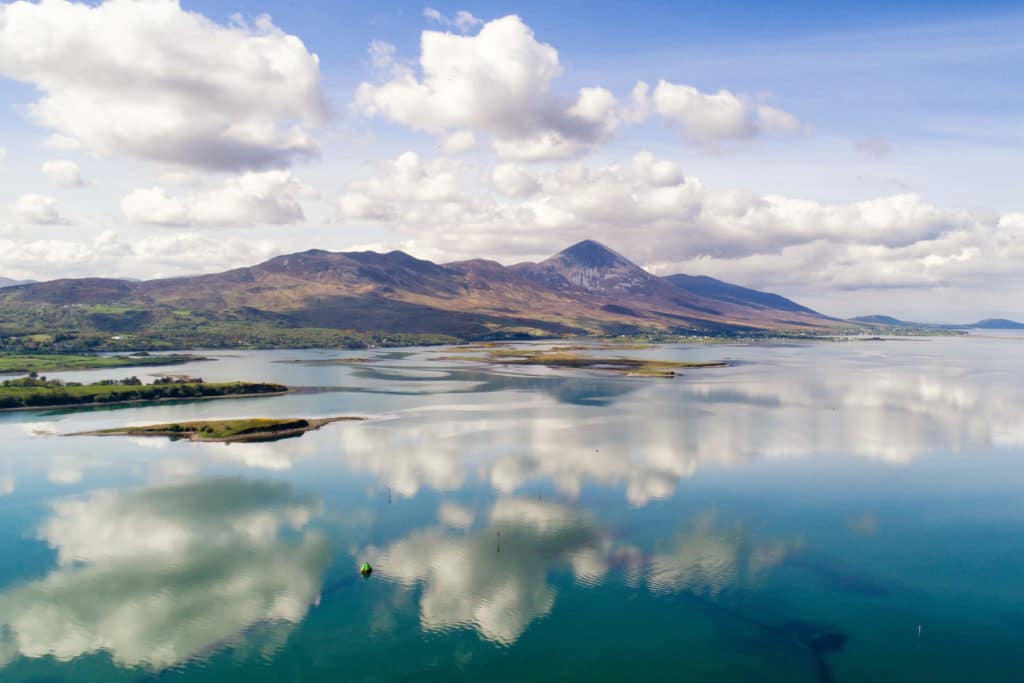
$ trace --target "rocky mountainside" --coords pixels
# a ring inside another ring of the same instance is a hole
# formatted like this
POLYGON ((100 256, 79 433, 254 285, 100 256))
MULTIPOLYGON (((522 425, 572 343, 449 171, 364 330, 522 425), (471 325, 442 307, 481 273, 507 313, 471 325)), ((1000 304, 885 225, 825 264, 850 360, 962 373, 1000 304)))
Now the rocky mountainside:
POLYGON ((67 279, 0 289, 0 310, 24 311, 25 306, 74 307, 65 311, 93 321, 99 328, 135 332, 191 318, 207 321, 242 321, 284 328, 310 328, 439 335, 468 339, 507 334, 613 334, 642 332, 813 331, 834 327, 838 322, 784 298, 706 278, 685 276, 657 277, 597 242, 585 240, 541 262, 507 266, 481 259, 443 264, 431 263, 398 251, 386 253, 309 251, 276 257, 258 265, 213 274, 144 281, 95 278, 67 279))

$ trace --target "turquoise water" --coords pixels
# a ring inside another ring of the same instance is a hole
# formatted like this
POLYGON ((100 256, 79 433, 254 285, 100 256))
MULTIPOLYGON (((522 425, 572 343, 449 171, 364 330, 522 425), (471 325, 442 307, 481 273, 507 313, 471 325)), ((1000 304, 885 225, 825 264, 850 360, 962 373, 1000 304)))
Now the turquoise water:
MULTIPOLYGON (((1024 658, 1024 336, 1005 335, 841 343, 669 346, 629 354, 683 360, 729 359, 729 368, 696 370, 671 380, 528 368, 499 368, 439 359, 447 350, 237 352, 170 370, 211 379, 273 380, 320 390, 278 397, 0 415, 0 681, 518 681, 723 680, 780 681, 1018 681, 1024 658), (124 425, 241 416, 333 416, 370 416, 271 444, 202 444, 138 438, 63 437, 59 434, 124 425), (326 365, 277 361, 369 356, 371 363, 326 365), (357 573, 363 560, 375 567, 367 580, 357 573)), ((66 379, 89 380, 140 373, 130 369, 53 373, 66 379)))

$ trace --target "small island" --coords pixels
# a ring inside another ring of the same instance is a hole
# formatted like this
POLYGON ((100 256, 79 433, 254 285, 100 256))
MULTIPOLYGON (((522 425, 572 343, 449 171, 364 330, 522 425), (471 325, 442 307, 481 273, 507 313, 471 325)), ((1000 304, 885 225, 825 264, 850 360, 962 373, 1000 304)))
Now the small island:
POLYGON ((253 418, 172 423, 108 429, 70 434, 65 436, 165 436, 174 440, 183 439, 206 442, 258 442, 273 441, 297 436, 335 422, 360 420, 365 419, 360 417, 332 417, 315 419, 295 418, 272 419, 268 418, 253 418))
POLYGON ((177 354, 155 355, 143 351, 135 354, 110 356, 79 354, 20 354, 0 353, 0 374, 18 374, 34 372, 51 372, 77 370, 176 365, 193 362, 214 360, 206 357, 190 354, 177 354))
POLYGON ((199 378, 183 377, 177 378, 163 377, 150 384, 145 384, 135 376, 121 380, 105 380, 88 384, 50 379, 33 373, 26 377, 3 381, 0 385, 0 411, 25 410, 44 408, 66 408, 170 400, 197 400, 277 395, 289 392, 289 388, 281 384, 260 382, 206 382, 199 378))
POLYGON ((724 361, 669 361, 639 358, 592 356, 574 352, 586 347, 573 346, 539 350, 512 348, 487 348, 482 355, 441 356, 438 360, 455 360, 480 362, 495 365, 513 365, 584 369, 612 372, 629 376, 654 377, 673 377, 677 375, 677 371, 683 369, 728 367, 728 363, 724 361))

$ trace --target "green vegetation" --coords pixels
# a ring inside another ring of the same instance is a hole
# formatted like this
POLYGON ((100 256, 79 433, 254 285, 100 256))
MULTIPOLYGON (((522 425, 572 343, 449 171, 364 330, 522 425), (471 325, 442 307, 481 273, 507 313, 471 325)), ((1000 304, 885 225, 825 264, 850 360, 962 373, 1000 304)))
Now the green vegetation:
POLYGON ((157 424, 146 426, 116 428, 67 435, 72 436, 90 435, 101 436, 125 435, 132 436, 166 436, 172 439, 187 439, 195 441, 233 442, 244 441, 268 441, 296 436, 334 422, 364 419, 356 417, 334 417, 320 419, 286 418, 282 419, 254 418, 157 424))
POLYGON ((0 410, 52 407, 66 407, 95 404, 105 404, 172 399, 209 399, 235 396, 277 394, 287 392, 288 388, 280 384, 246 382, 210 383, 191 378, 180 380, 164 378, 148 385, 133 377, 119 381, 105 380, 90 384, 84 384, 50 379, 33 373, 27 377, 0 382, 0 410))
POLYGON ((351 357, 347 358, 315 359, 295 359, 272 361, 275 363, 301 365, 314 367, 353 364, 360 364, 373 362, 371 358, 363 357, 351 357))
POLYGON ((679 369, 725 367, 728 363, 721 361, 699 362, 669 361, 635 358, 589 356, 573 352, 579 346, 565 346, 542 350, 508 348, 487 348, 483 355, 471 356, 443 356, 438 360, 460 360, 481 362, 497 365, 512 365, 541 366, 553 368, 573 368, 599 370, 634 376, 655 377, 674 377, 679 369))
POLYGON ((189 311, 158 304, 146 309, 94 304, 59 304, 13 301, 0 301, 0 352, 25 354, 136 351, 166 351, 178 349, 271 348, 356 348, 432 345, 457 343, 464 340, 450 335, 364 332, 347 329, 296 326, 287 318, 267 312, 248 309, 225 311, 200 310, 189 311))
POLYGON ((35 372, 48 372, 90 369, 174 365, 197 361, 212 360, 201 356, 184 354, 178 355, 155 355, 141 354, 129 356, 113 356, 54 354, 0 354, 0 374, 15 374, 35 372))

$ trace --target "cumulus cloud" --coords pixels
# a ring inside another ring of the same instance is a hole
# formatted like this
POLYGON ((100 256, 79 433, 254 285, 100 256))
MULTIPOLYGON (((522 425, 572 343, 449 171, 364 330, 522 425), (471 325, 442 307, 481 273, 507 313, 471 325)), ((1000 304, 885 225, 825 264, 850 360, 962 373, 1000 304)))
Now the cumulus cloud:
POLYGON ((716 191, 684 173, 677 163, 641 151, 628 163, 591 167, 576 162, 542 172, 520 165, 500 164, 491 171, 491 188, 475 187, 471 169, 446 159, 428 161, 407 154, 382 167, 380 175, 350 184, 341 198, 342 211, 348 218, 386 222, 408 241, 401 243, 423 257, 448 259, 487 257, 509 262, 545 257, 575 241, 588 238, 599 239, 661 275, 676 272, 704 273, 759 286, 796 285, 836 290, 887 287, 926 287, 962 284, 979 275, 1020 275, 1020 249, 1014 240, 1022 229, 1018 214, 995 217, 982 213, 940 208, 909 192, 841 205, 745 191, 716 191))
POLYGON ((445 136, 441 143, 441 150, 446 154, 458 154, 469 150, 475 147, 476 143, 476 136, 470 131, 456 131, 445 136))
POLYGON ((80 167, 74 162, 69 160, 51 160, 43 163, 41 170, 44 175, 53 183, 58 186, 64 188, 80 187, 86 184, 81 175, 80 167))
POLYGON ((156 225, 209 227, 239 225, 277 225, 299 222, 305 218, 299 197, 312 193, 310 189, 284 169, 261 172, 252 172, 226 179, 220 187, 205 189, 181 196, 171 196, 162 186, 135 190, 121 200, 121 209, 126 218, 135 222, 156 225))
POLYGON ((453 28, 463 33, 466 33, 475 28, 482 26, 484 22, 466 10, 458 10, 453 17, 446 16, 437 10, 429 7, 423 9, 423 16, 430 21, 441 25, 447 28, 453 28))
POLYGON ((406 208, 417 207, 416 211, 444 210, 445 204, 463 206, 464 197, 459 188, 459 176, 461 164, 441 158, 425 164, 415 152, 406 152, 393 160, 381 165, 381 176, 351 183, 339 199, 338 206, 344 217, 377 220, 391 220, 400 219, 406 208))
POLYGON ((108 0, 97 5, 51 0, 39 3, 21 1, 0 5, 0 74, 35 85, 43 95, 28 108, 34 121, 54 131, 62 149, 77 144, 99 155, 120 155, 216 170, 260 169, 286 165, 295 159, 317 155, 319 146, 306 129, 324 123, 328 112, 320 86, 319 61, 297 37, 282 32, 265 14, 248 23, 239 19, 226 27, 180 7, 177 0, 108 0))
MULTIPOLYGON (((608 135, 618 124, 614 95, 601 88, 583 88, 575 100, 555 94, 551 85, 563 72, 556 48, 536 40, 532 31, 518 16, 511 15, 488 22, 473 36, 433 31, 422 32, 419 76, 409 68, 390 69, 387 80, 381 84, 362 83, 356 93, 355 106, 367 115, 384 117, 412 128, 445 137, 457 130, 476 130, 491 134, 496 151, 503 157, 527 160, 563 158, 580 154, 608 135)), ((465 18, 461 25, 468 30, 478 24, 465 18)))
POLYGON ((302 620, 319 595, 322 578, 330 557, 325 538, 305 528, 320 509, 315 501, 298 496, 286 486, 234 480, 210 480, 120 492, 98 491, 81 498, 58 501, 39 530, 39 537, 55 550, 59 566, 46 577, 17 586, 0 595, 0 652, 34 658, 50 656, 62 661, 105 650, 118 665, 164 669, 237 641, 258 626, 290 628, 302 620))
POLYGON ((76 277, 100 274, 107 276, 128 275, 154 277, 222 271, 230 268, 251 265, 286 251, 283 245, 272 240, 217 236, 196 232, 168 232, 137 239, 125 239, 108 229, 92 239, 34 239, 22 236, 0 237, 0 270, 10 277, 39 279, 58 272, 61 277, 76 277))
POLYGON ((661 80, 651 93, 647 83, 639 82, 633 92, 635 117, 642 118, 650 110, 666 121, 678 126, 686 139, 711 148, 728 141, 754 138, 763 133, 794 134, 809 130, 794 115, 781 109, 756 102, 750 97, 738 95, 724 89, 714 93, 705 93, 692 86, 661 80))
POLYGON ((493 171, 492 178, 495 187, 501 194, 511 197, 523 197, 531 195, 540 190, 541 186, 540 182, 527 171, 517 164, 505 163, 496 166, 493 171))
POLYGON ((69 222, 59 214, 56 200, 52 197, 31 193, 20 196, 10 207, 12 217, 15 222, 37 225, 50 225, 69 222))

